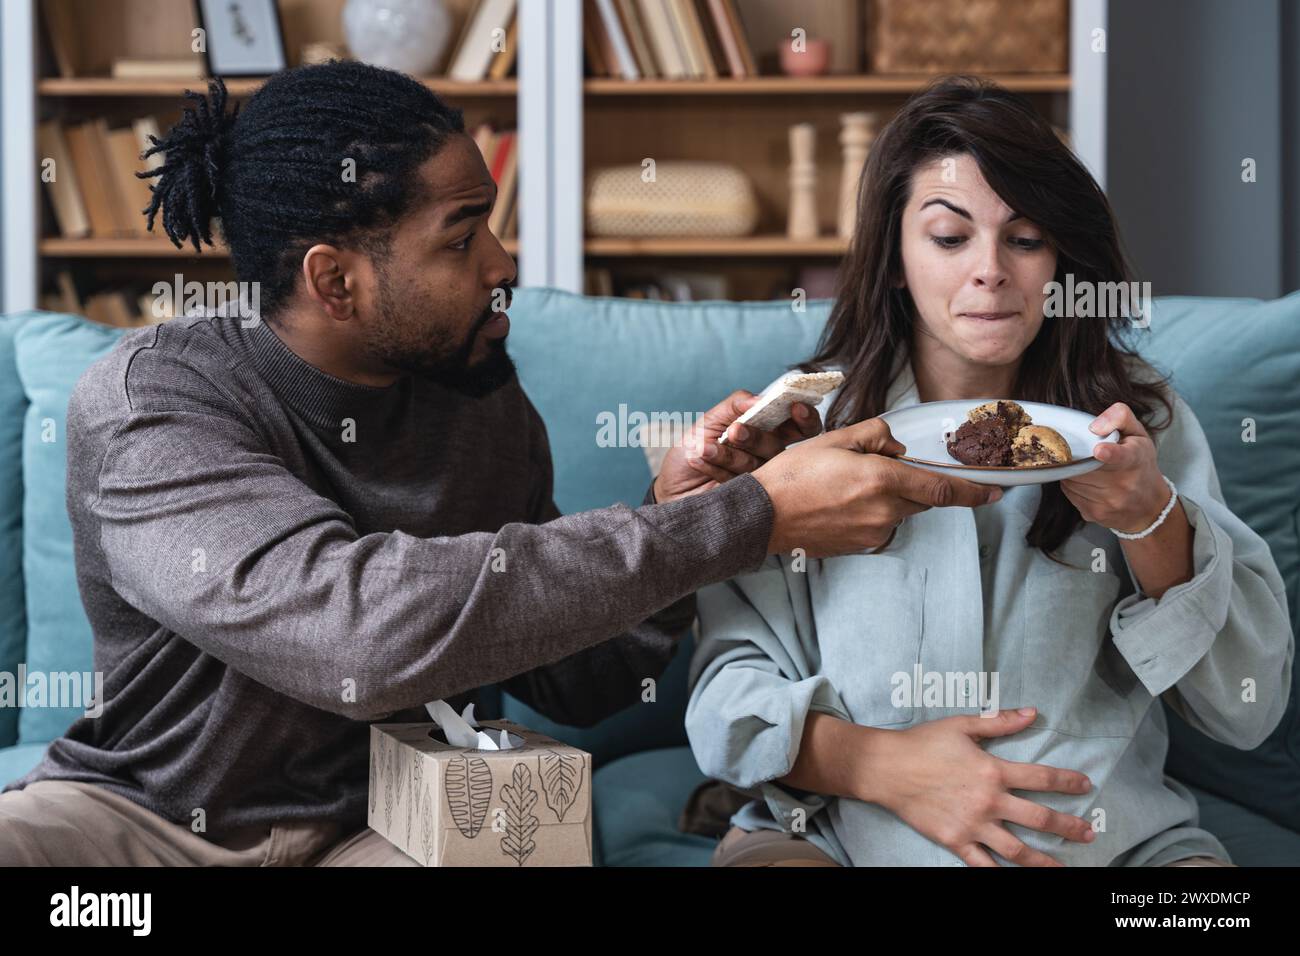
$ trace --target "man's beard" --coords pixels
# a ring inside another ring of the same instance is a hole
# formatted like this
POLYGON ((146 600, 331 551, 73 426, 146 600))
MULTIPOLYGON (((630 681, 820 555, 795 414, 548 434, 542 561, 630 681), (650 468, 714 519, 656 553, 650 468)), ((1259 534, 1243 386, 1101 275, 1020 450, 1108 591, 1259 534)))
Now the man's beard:
POLYGON ((512 380, 516 374, 516 368, 505 347, 505 339, 487 339, 488 356, 480 362, 471 366, 470 361, 480 329, 497 314, 490 305, 476 320, 463 343, 450 352, 445 349, 449 339, 445 334, 422 349, 405 348, 391 337, 391 332, 399 327, 397 309, 385 290, 380 296, 380 319, 382 340, 367 342, 367 351, 391 366, 471 397, 483 397, 497 390, 512 380))

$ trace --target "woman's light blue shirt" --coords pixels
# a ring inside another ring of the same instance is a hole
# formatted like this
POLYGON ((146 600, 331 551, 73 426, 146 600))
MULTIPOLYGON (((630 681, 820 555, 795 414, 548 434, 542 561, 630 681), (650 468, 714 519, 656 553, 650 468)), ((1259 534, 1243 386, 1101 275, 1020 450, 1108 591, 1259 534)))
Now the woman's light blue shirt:
MULTIPOLYGON (((936 508, 907 519, 885 549, 824 560, 771 555, 760 569, 699 593, 700 641, 692 662, 686 726, 695 757, 705 774, 749 791, 757 798, 731 818, 739 826, 797 831, 845 865, 964 865, 957 857, 875 804, 809 793, 775 782, 793 768, 808 711, 822 711, 862 725, 894 729, 957 714, 979 714, 981 697, 953 697, 985 676, 986 708, 1035 706, 1040 712, 1028 730, 984 741, 986 752, 1005 759, 1073 769, 1088 774, 1094 789, 1085 795, 1018 792, 1032 801, 1091 821, 1098 837, 1088 845, 1007 823, 1013 835, 1067 865, 1162 865, 1190 855, 1229 856, 1216 838, 1198 827, 1198 808, 1192 793, 1163 773, 1169 735, 1159 696, 1193 726, 1214 739, 1242 749, 1255 748, 1279 722, 1287 703, 1294 649, 1283 581, 1265 542, 1225 506, 1206 436, 1187 404, 1175 396, 1173 423, 1155 435, 1160 470, 1174 481, 1193 531, 1194 577, 1153 600, 1137 590, 1118 538, 1102 526, 1085 524, 1056 552, 1060 565, 1024 542, 1042 493, 1039 486, 1010 487, 1000 501, 977 509, 936 508)), ((919 402, 910 363, 904 363, 889 392, 889 409, 919 402)), ((824 418, 834 393, 819 406, 824 418)))

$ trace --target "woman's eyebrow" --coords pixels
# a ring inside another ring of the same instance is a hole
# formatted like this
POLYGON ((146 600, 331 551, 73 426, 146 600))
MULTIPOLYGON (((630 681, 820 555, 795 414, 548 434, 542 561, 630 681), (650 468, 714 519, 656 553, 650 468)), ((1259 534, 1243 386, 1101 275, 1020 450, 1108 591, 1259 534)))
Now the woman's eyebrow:
MULTIPOLYGON (((921 211, 933 204, 939 204, 944 206, 959 215, 973 222, 973 218, 969 212, 963 208, 955 205, 941 198, 936 197, 928 200, 921 205, 921 211)), ((1018 212, 1013 212, 1005 221, 1009 223, 1023 217, 1022 214, 1018 212)))

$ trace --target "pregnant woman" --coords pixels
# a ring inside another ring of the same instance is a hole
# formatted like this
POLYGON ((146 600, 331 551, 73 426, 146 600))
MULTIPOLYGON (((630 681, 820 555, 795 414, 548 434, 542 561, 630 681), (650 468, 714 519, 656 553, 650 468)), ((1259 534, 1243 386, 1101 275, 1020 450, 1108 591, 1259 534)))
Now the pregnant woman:
POLYGON ((1282 580, 1266 544, 1225 506, 1206 438, 1187 404, 1120 340, 1133 319, 1121 314, 1043 315, 1052 281, 1096 289, 1131 279, 1107 198, 1045 120, 1019 97, 980 81, 950 77, 910 100, 877 139, 861 179, 857 229, 819 350, 804 370, 840 369, 846 380, 820 406, 828 430, 921 402, 1002 398, 1064 405, 1094 415, 1093 433, 1120 432, 1119 443, 1095 446, 1100 468, 1072 480, 1008 488, 1002 500, 981 508, 916 508, 881 548, 831 559, 804 557, 796 542, 756 571, 699 593, 701 639, 692 668, 686 730, 702 770, 757 797, 735 814, 714 858, 715 865, 1230 865, 1220 841, 1199 827, 1195 797, 1162 772, 1169 737, 1159 697, 1202 733, 1235 747, 1253 749, 1276 727, 1286 705, 1294 649, 1282 580), (978 675, 999 701, 952 695, 964 676, 978 675))

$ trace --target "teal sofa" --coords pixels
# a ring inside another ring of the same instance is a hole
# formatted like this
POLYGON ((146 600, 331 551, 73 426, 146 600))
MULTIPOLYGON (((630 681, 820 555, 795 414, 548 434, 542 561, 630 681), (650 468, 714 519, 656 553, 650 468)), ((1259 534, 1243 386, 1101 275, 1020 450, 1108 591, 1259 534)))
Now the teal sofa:
MULTIPOLYGON (((740 386, 757 390, 792 363, 811 354, 830 304, 816 300, 797 312, 786 302, 674 304, 576 296, 554 290, 525 288, 515 295, 510 343, 524 385, 547 424, 555 463, 556 500, 565 513, 620 502, 639 504, 650 477, 643 450, 630 442, 612 447, 595 439, 602 413, 698 412, 740 386)), ((33 670, 90 670, 92 640, 77 595, 64 493, 63 417, 68 395, 82 369, 112 348, 120 333, 72 315, 26 313, 0 318, 0 672, 15 673, 20 660, 33 670)), ((1267 539, 1286 578, 1294 624, 1300 609, 1300 292, 1276 301, 1166 298, 1157 300, 1150 330, 1135 330, 1134 345, 1171 376, 1209 434, 1227 503, 1267 539), (1242 441, 1246 419, 1252 422, 1254 441, 1242 441)), ((657 683, 654 702, 638 702, 590 729, 560 726, 496 690, 488 691, 481 716, 499 714, 577 745, 594 754, 595 857, 601 865, 708 865, 715 838, 679 832, 676 824, 688 797, 704 779, 692 758, 683 728, 690 640, 657 683)), ((1197 793, 1204 825, 1218 836, 1242 865, 1300 865, 1300 720, 1296 674, 1286 717, 1262 747, 1248 753, 1220 746, 1169 715, 1172 745, 1165 769, 1197 793)), ((24 774, 76 716, 77 710, 0 708, 0 784, 24 774)))

